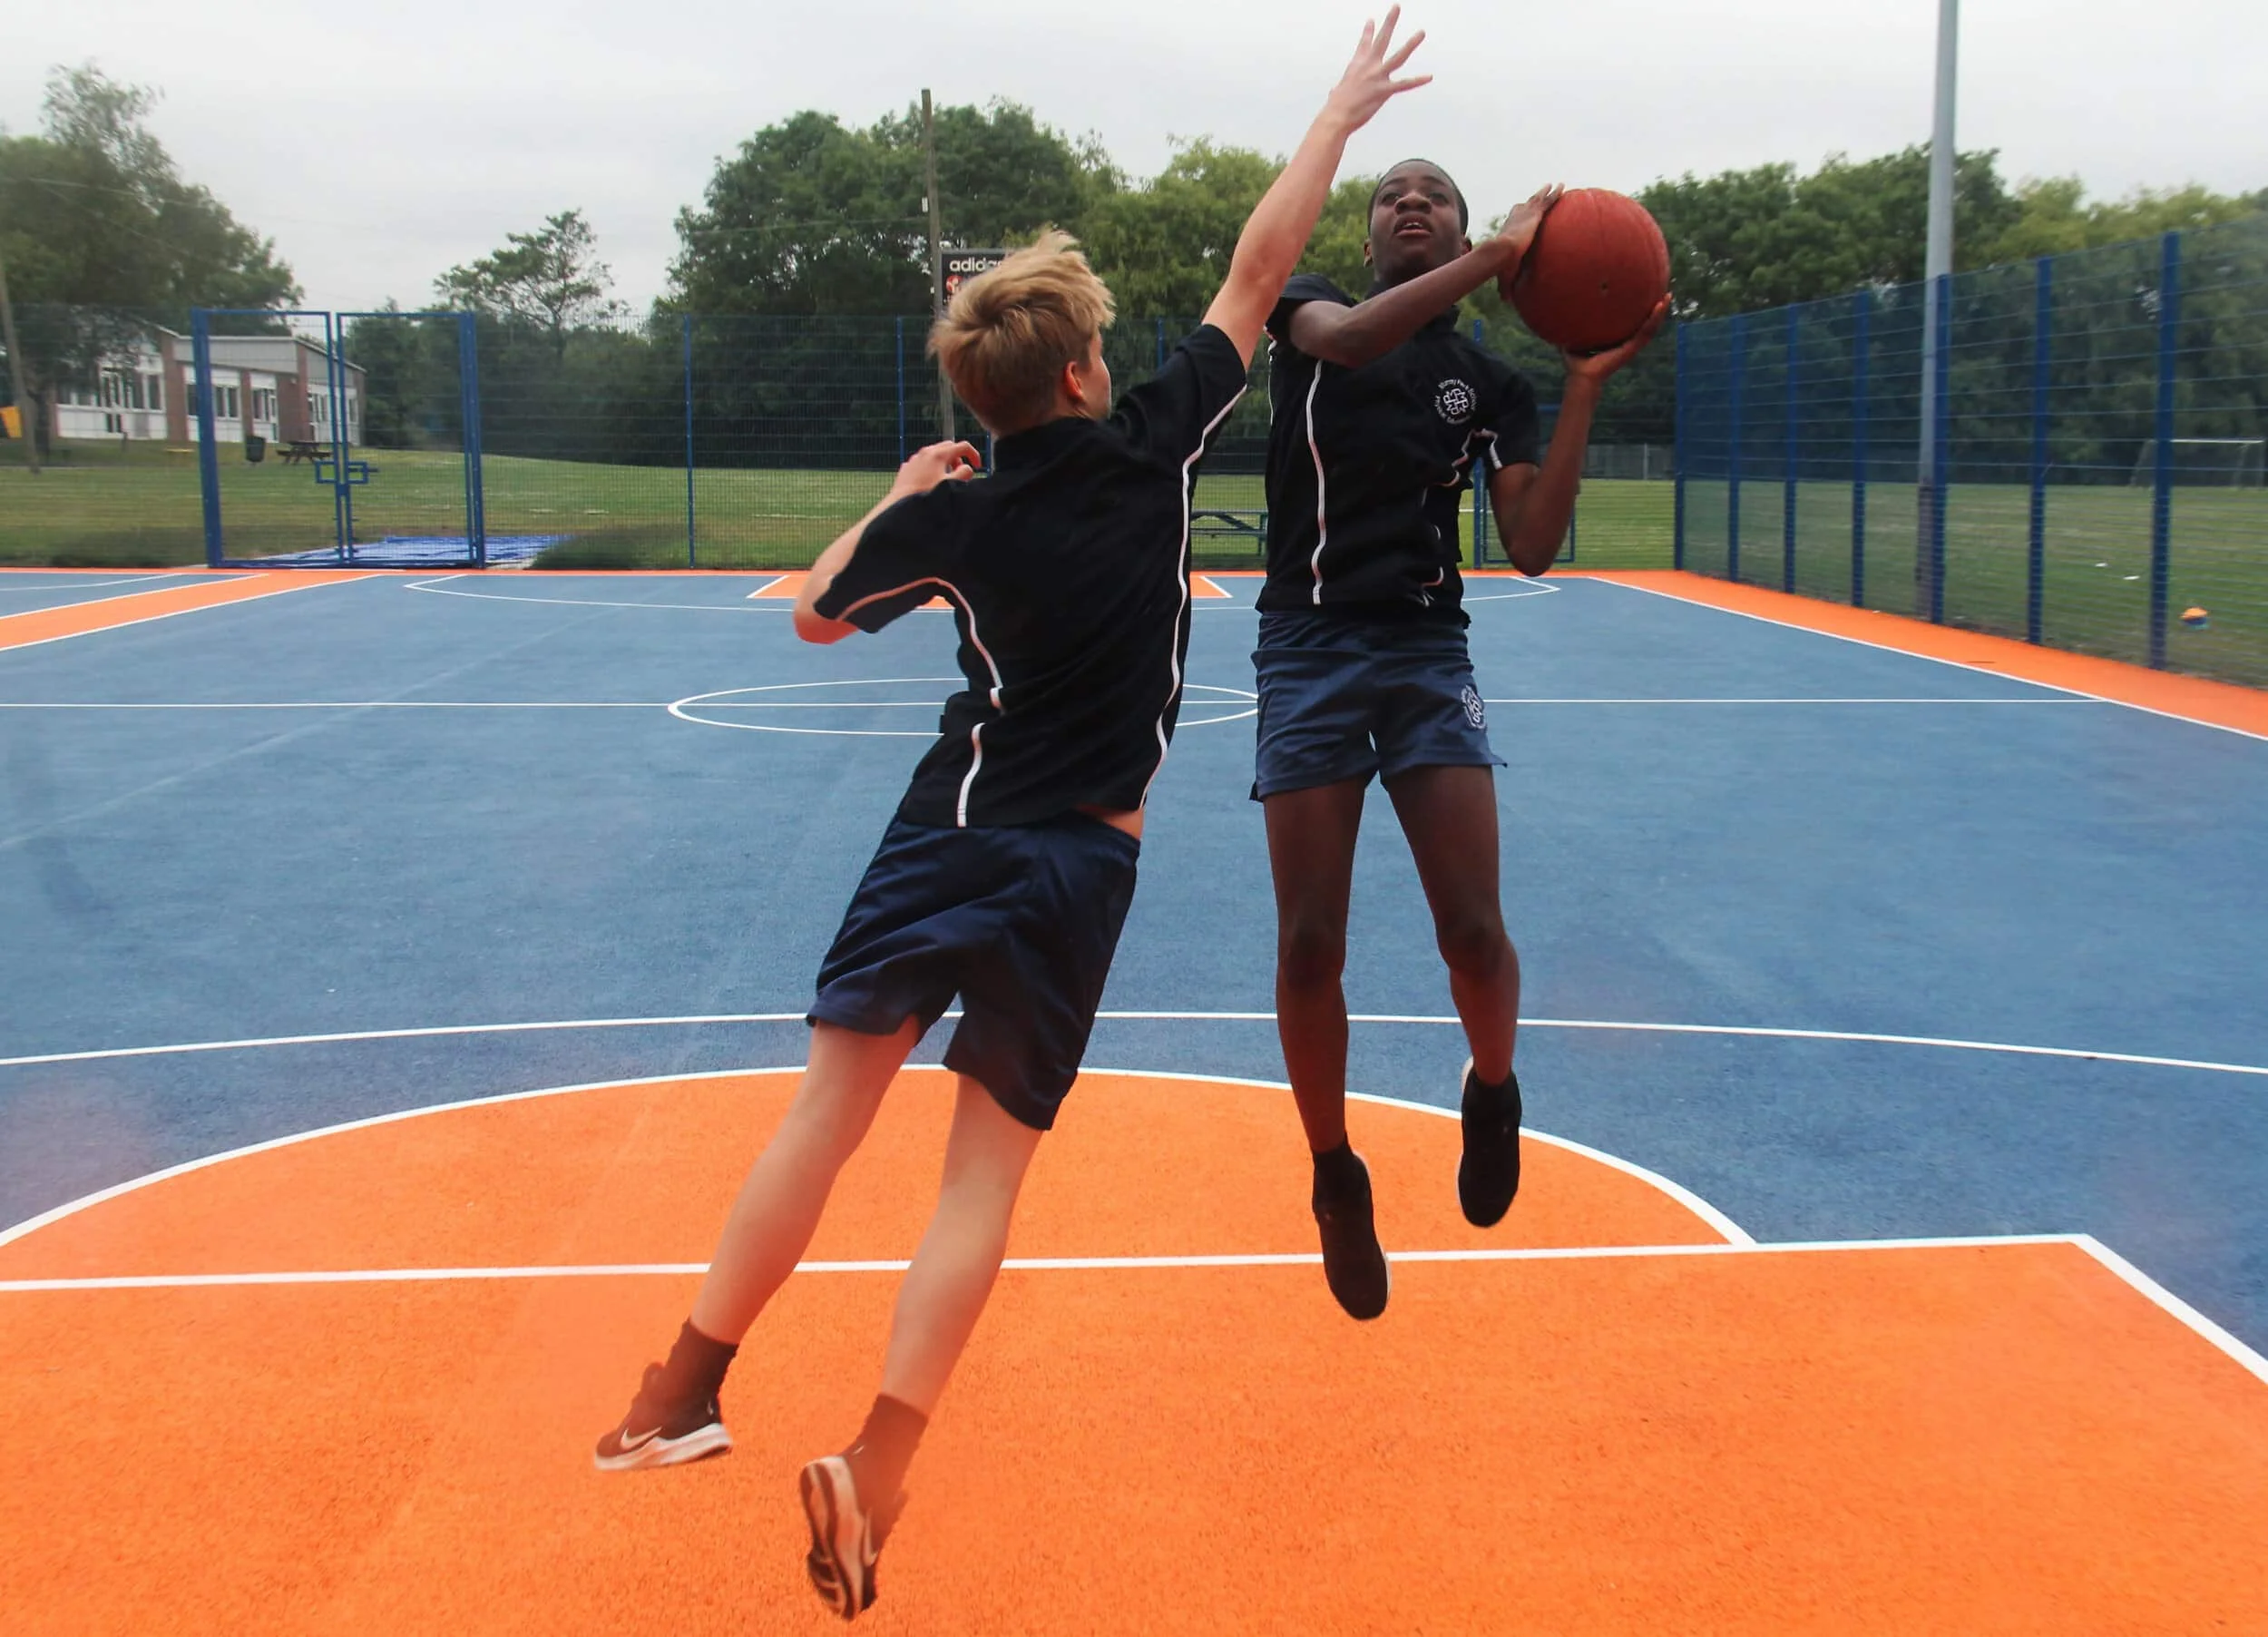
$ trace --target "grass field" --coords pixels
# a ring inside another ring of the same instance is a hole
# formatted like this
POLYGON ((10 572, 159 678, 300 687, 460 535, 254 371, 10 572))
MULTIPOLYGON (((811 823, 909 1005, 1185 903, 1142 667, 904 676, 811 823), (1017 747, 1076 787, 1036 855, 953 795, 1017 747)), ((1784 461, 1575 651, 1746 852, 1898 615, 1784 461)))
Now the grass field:
MULTIPOLYGON (((35 478, 15 464, 0 464, 0 564, 112 566, 197 564, 205 558, 194 453, 105 443, 67 445, 63 460, 35 478)), ((544 566, 615 568, 686 564, 686 483, 682 469, 552 462, 489 456, 483 469, 489 534, 568 537, 543 556, 544 566)), ((2168 662, 2184 670, 2268 687, 2268 492, 2184 487, 2174 492, 2171 609, 2202 605, 2212 614, 2206 629, 2171 626, 2168 662)), ((2055 645, 2138 662, 2147 658, 2150 494, 2125 487, 2065 487, 2049 494, 2042 635, 2055 645)), ((694 475, 695 548, 699 565, 727 569, 800 567, 885 491, 885 472, 704 470, 694 475)), ((2019 636, 2025 633, 2028 493, 2019 485, 1959 485, 1949 507, 1945 607, 1949 622, 2019 636)), ((335 540, 332 493, 306 466, 246 463, 232 445, 220 460, 223 529, 230 555, 244 558, 322 547, 335 540)), ((357 538, 464 534, 462 462, 450 453, 366 450, 376 473, 356 495, 357 538)), ((1674 493, 1670 484, 1593 480, 1579 506, 1572 559, 1577 567, 1669 567, 1673 561, 1674 493)), ((1794 588, 1808 595, 1850 599, 1852 502, 1848 485, 1820 483, 1799 485, 1794 588)), ((1866 516, 1866 603, 1899 613, 1916 613, 1914 495, 1887 485, 1870 491, 1866 516)), ((1783 490, 1774 483, 1744 485, 1738 578, 1774 587, 1783 583, 1783 490)), ((1730 568, 1725 485, 1696 482, 1688 487, 1686 566, 1721 575, 1730 568)), ((1218 472, 1199 481, 1199 506, 1256 512, 1264 503, 1257 475, 1218 472)), ((1249 538, 1217 534, 1198 539, 1198 562, 1215 567, 1253 566, 1257 559, 1249 538)))

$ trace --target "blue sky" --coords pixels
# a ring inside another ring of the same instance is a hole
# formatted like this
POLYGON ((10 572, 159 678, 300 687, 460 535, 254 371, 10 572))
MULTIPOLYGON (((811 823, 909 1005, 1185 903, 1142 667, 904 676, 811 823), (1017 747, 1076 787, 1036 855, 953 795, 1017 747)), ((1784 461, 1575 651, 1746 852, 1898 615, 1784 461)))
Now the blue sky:
MULTIPOLYGON (((697 199, 717 157, 760 125, 810 105, 862 123, 933 87, 944 102, 1014 98, 1062 129, 1097 132, 1119 162, 1139 174, 1161 165, 1177 134, 1288 151, 1344 63, 1366 11, 1334 0, 1159 1, 1138 7, 984 0, 939 6, 868 0, 758 5, 402 0, 383 7, 289 8, 246 0, 79 0, 16 11, 0 67, 0 124, 34 129, 46 65, 93 58, 112 75, 163 88, 154 124, 185 169, 279 243, 318 306, 423 297, 436 272, 570 205, 587 211, 625 298, 640 304, 661 289, 676 209, 697 199)), ((1454 168, 1484 214, 1549 181, 1630 188, 1664 173, 1882 152, 1927 137, 1935 0, 1742 0, 1716 8, 1653 0, 1588 0, 1555 7, 1493 0, 1418 0, 1434 85, 1390 110, 1349 153, 1352 169, 1423 151, 1454 168)), ((2268 122, 2259 115, 2268 9, 2246 0, 2156 0, 2145 9, 2105 0, 1967 0, 1960 143, 2000 148, 2011 175, 2078 173, 2098 192, 2194 180, 2226 190, 2268 185, 2268 122)))

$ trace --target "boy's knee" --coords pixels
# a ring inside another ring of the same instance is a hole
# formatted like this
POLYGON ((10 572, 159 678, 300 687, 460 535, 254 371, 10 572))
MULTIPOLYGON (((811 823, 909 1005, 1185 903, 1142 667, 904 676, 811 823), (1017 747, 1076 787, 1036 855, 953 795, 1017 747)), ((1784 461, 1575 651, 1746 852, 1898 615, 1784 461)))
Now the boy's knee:
POLYGON ((1295 919, 1280 928, 1278 943, 1278 971, 1280 979, 1296 988, 1336 983, 1343 971, 1345 959, 1345 929, 1342 923, 1315 919, 1295 919))
POLYGON ((1443 961, 1452 971, 1469 977, 1490 978, 1516 965, 1517 957, 1500 915, 1481 911, 1442 917, 1436 922, 1437 946, 1443 961))

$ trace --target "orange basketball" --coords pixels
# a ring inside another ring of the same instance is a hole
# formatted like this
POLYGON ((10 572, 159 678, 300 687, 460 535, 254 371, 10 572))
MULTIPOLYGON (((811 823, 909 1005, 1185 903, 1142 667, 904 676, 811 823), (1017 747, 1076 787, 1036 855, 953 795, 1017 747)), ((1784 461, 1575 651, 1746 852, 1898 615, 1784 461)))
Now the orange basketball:
POLYGON ((1574 352, 1590 352, 1620 345, 1637 331, 1669 289, 1669 256, 1661 229, 1642 205, 1620 193, 1596 188, 1568 191, 1547 216, 1505 295, 1531 331, 1549 343, 1574 352))

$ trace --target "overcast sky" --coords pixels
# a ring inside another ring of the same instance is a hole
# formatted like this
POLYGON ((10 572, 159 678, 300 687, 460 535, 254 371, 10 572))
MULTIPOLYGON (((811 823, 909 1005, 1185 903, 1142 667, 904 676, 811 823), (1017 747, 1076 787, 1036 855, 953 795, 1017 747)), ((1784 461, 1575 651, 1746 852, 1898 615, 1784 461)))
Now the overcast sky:
MULTIPOLYGON (((1129 6, 1031 0, 819 0, 818 5, 402 0, 382 6, 284 6, 272 0, 73 0, 65 5, 12 6, 0 63, 0 125, 33 131, 47 66, 93 59, 112 76, 163 89, 153 124, 190 179, 210 185, 242 220, 275 238, 316 306, 341 309, 425 298, 436 273, 570 206, 588 212, 623 296, 639 306, 662 289, 677 209, 698 199, 717 159, 754 129, 810 106, 862 124, 933 88, 943 103, 1012 98, 1063 130, 1097 132, 1118 162, 1139 176, 1158 169, 1177 135, 1289 151, 1346 59, 1366 9, 1342 0, 1158 0, 1129 6)), ((1663 173, 1879 153, 1928 137, 1935 0, 1743 0, 1710 7, 1660 0, 1590 0, 1553 7, 1506 0, 1414 0, 1435 84, 1392 106, 1350 149, 1352 172, 1422 152, 1453 168, 1483 214, 1549 181, 1633 189, 1663 173)), ((2226 191, 2268 186, 2268 6, 2253 0, 1969 0, 1964 23, 1960 145, 2000 148, 2010 176, 2077 173, 2098 193, 2194 181, 2226 191)))

